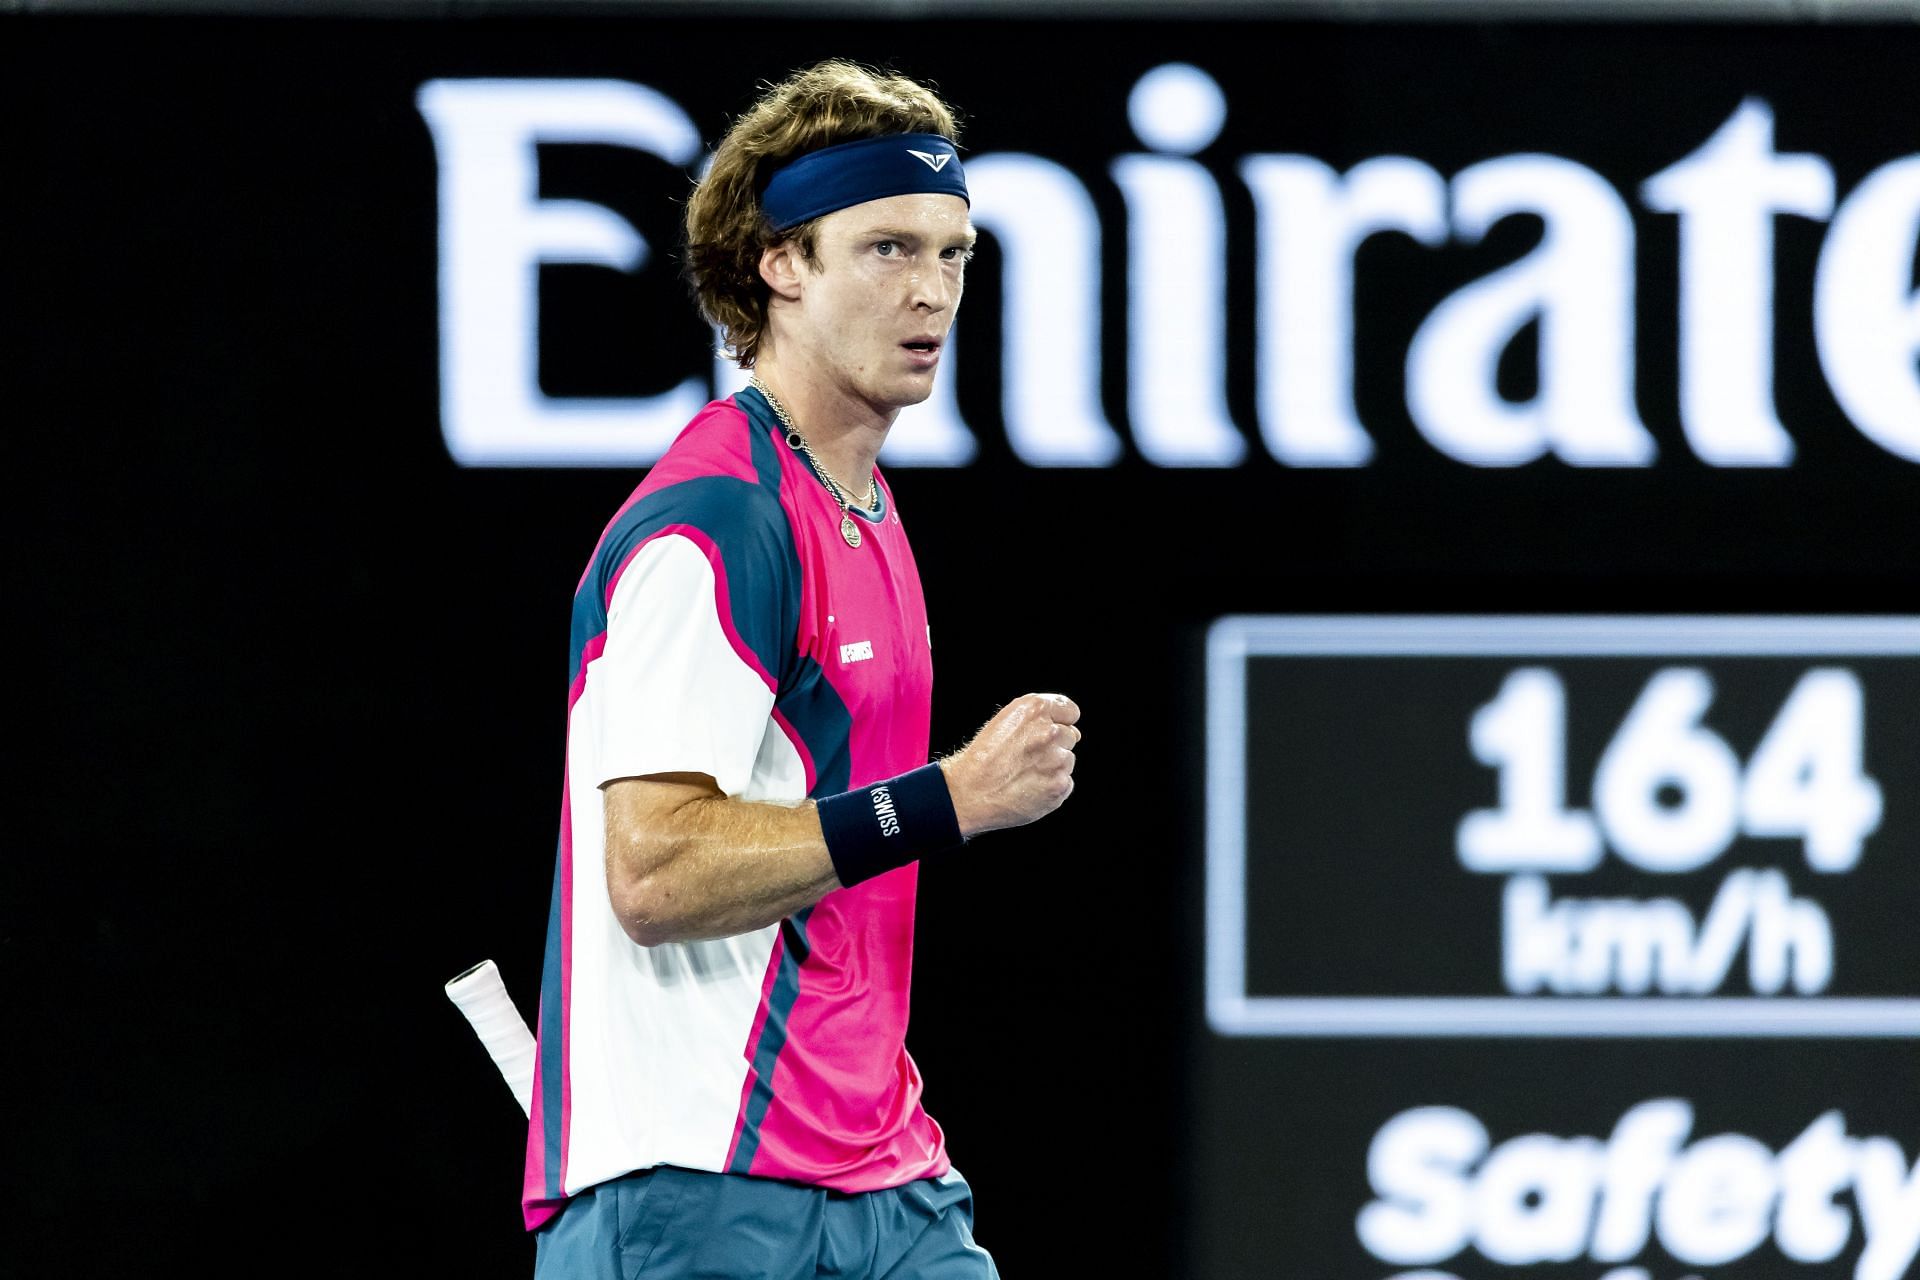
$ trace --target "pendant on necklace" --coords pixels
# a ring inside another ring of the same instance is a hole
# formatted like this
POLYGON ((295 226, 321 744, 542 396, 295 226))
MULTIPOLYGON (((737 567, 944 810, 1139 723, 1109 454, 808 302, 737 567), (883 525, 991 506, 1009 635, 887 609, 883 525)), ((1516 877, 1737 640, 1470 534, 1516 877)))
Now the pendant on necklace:
POLYGON ((857 526, 849 514, 843 513, 840 529, 844 539, 851 548, 858 548, 861 544, 861 535, 857 526))

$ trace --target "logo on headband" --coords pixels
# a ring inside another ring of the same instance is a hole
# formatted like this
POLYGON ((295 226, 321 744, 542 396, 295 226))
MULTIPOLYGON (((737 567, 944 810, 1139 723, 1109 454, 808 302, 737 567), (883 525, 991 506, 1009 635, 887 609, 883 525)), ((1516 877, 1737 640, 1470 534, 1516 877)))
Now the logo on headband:
POLYGON ((935 172, 939 172, 952 157, 951 153, 938 155, 908 148, 908 153, 923 161, 935 172))

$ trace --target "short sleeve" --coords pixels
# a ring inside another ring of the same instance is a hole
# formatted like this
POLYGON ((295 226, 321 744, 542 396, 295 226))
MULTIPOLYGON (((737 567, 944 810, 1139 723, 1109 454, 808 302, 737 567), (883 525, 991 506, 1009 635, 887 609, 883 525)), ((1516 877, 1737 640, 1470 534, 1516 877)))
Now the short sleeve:
POLYGON ((723 794, 739 795, 748 787, 777 693, 778 582, 765 580, 777 567, 761 547, 670 521, 642 541, 618 573, 609 599, 604 649, 587 667, 587 684, 596 786, 620 778, 667 772, 696 772, 711 775, 723 794))

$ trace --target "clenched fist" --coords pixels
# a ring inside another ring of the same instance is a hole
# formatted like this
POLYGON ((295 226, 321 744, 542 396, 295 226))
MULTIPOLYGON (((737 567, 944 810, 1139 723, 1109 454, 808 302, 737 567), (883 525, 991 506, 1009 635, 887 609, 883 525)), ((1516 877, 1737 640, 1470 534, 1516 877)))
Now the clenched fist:
POLYGON ((1083 735, 1076 725, 1081 713, 1076 703, 1062 694, 1028 693, 1003 706, 961 751, 941 760, 963 837, 1030 823, 1058 808, 1073 790, 1074 749, 1083 735))

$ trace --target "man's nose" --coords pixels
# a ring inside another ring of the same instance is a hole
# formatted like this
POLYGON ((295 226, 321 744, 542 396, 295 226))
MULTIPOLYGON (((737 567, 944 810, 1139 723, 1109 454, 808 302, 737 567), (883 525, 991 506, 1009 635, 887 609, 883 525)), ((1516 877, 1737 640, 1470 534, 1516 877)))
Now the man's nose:
POLYGON ((951 307, 954 291, 953 285, 944 272, 937 266, 929 270, 924 268, 915 270, 910 280, 910 304, 916 308, 924 305, 930 312, 937 313, 951 307))

